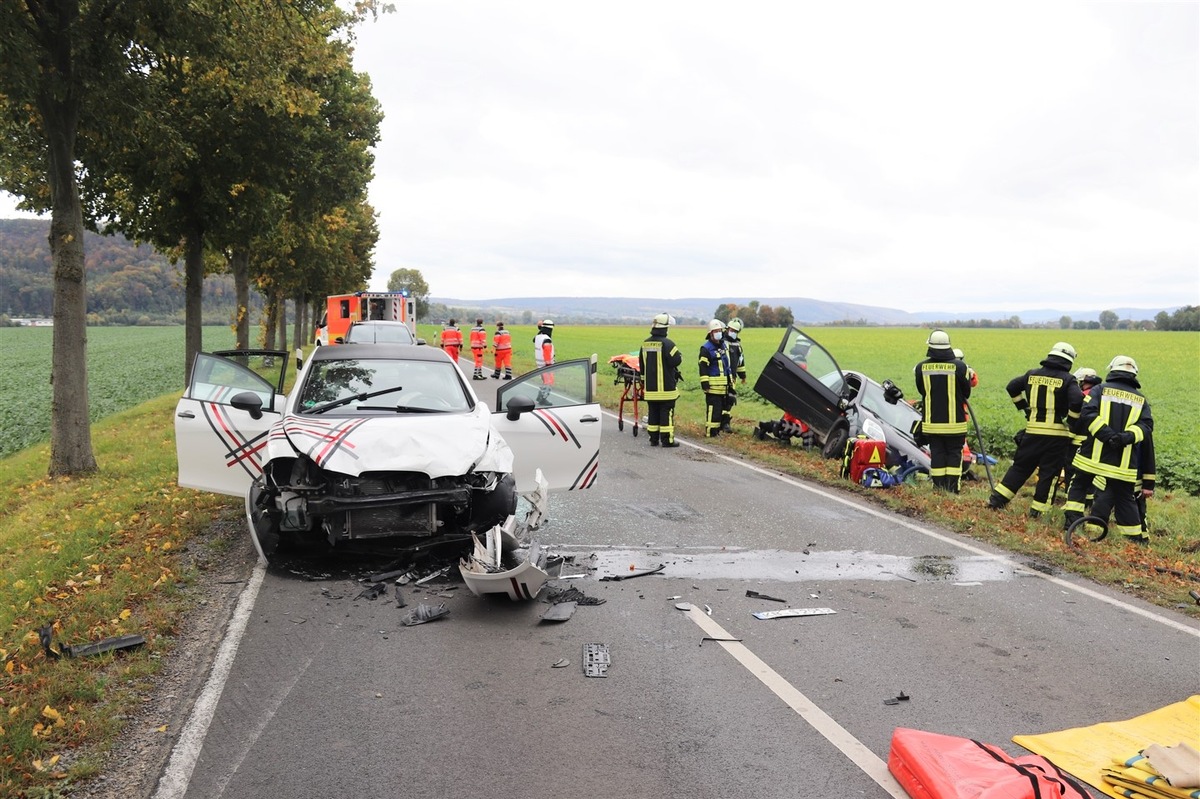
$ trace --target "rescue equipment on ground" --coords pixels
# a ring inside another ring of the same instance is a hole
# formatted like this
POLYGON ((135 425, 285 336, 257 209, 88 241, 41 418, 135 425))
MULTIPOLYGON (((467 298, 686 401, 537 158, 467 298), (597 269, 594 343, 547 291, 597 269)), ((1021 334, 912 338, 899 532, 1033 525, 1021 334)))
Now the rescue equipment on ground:
POLYGON ((887 445, 885 440, 874 440, 861 436, 849 441, 843 458, 842 477, 846 478, 855 483, 861 483, 865 469, 872 467, 881 470, 886 470, 887 445))
POLYGON ((625 406, 627 402, 632 403, 633 436, 638 437, 640 419, 639 404, 644 398, 644 382, 640 367, 640 359, 638 353, 628 353, 614 356, 609 359, 609 363, 616 369, 617 375, 614 381, 614 385, 623 385, 623 392, 619 401, 618 424, 618 429, 623 431, 625 419, 625 406))
POLYGON ((996 745, 975 740, 904 728, 896 728, 893 733, 887 768, 913 799, 1089 799, 1086 789, 1044 757, 1033 755, 1013 758, 996 745))

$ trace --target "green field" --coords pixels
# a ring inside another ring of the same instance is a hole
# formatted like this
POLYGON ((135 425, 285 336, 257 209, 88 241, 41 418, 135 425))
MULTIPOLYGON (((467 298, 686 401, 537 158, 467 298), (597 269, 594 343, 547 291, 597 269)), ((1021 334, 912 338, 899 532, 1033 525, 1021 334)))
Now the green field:
MULTIPOLYGON (((1200 378, 1200 333, 1178 332, 951 329, 952 343, 963 350, 981 380, 970 401, 990 452, 1011 453, 1011 436, 1023 423, 1004 390, 1008 380, 1036 366, 1056 340, 1068 340, 1080 352, 1075 366, 1090 366, 1102 374, 1113 355, 1126 354, 1138 361, 1143 389, 1153 405, 1159 478, 1192 493, 1200 493, 1200 455, 1195 454, 1200 408, 1193 396, 1200 378)), ((183 330, 179 327, 89 328, 89 394, 92 420, 181 389, 183 377, 183 330)), ((7 356, 0 364, 0 457, 48 438, 51 394, 49 379, 52 330, 45 328, 2 328, 0 344, 7 356)), ((833 353, 843 367, 862 371, 879 380, 889 377, 911 397, 915 392, 911 368, 924 357, 927 331, 914 328, 877 328, 815 327, 807 331, 833 353)), ((559 361, 598 354, 601 396, 606 405, 615 407, 622 388, 613 385, 615 370, 607 364, 610 356, 637 350, 649 327, 579 326, 560 325, 553 335, 559 361)), ((778 417, 778 411, 749 391, 766 360, 778 345, 783 332, 775 329, 746 329, 743 334, 749 378, 735 411, 735 424, 778 417)), ((685 384, 677 415, 681 422, 703 418, 703 400, 696 377, 696 359, 706 331, 699 327, 675 327, 670 333, 684 355, 685 384)), ((533 326, 512 326, 516 371, 531 369, 533 326)), ((205 349, 230 348, 234 337, 228 327, 204 328, 205 349)), ((418 333, 432 343, 439 328, 422 324, 418 333)))

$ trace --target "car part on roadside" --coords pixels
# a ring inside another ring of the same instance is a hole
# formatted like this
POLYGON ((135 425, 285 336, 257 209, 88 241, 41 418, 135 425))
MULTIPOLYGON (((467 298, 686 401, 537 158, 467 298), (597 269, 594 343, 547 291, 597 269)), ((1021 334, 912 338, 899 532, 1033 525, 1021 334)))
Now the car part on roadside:
POLYGON ((903 701, 909 701, 910 697, 901 691, 897 696, 884 700, 883 704, 888 705, 896 705, 903 701))
POLYGON ((778 611, 755 612, 751 614, 757 619, 764 620, 788 617, 804 617, 811 616, 835 614, 837 612, 830 608, 792 608, 778 611))
POLYGON ((746 597, 755 598, 778 602, 786 604, 787 600, 763 594, 753 590, 746 590, 746 597))
POLYGON ((545 622, 563 622, 569 620, 574 613, 577 607, 577 603, 572 601, 554 603, 540 616, 540 621, 545 622))
POLYGON ((575 586, 560 587, 552 585, 547 589, 546 601, 551 603, 568 602, 574 602, 578 605, 594 606, 604 604, 606 599, 588 596, 575 586))
POLYGON ((619 581, 639 577, 661 573, 665 568, 665 564, 661 564, 655 568, 641 571, 633 571, 628 574, 606 575, 598 579, 601 581, 619 581))
POLYGON ((437 606, 420 603, 401 622, 406 626, 413 626, 429 622, 445 616, 449 614, 450 610, 444 603, 439 603, 437 606))
POLYGON ((373 601, 379 596, 386 592, 386 587, 381 581, 370 585, 359 593, 356 599, 365 599, 373 601))
POLYGON ((611 656, 607 645, 602 643, 588 643, 583 645, 583 670, 586 677, 606 677, 608 669, 611 664, 611 656))
POLYGON ((705 641, 722 642, 742 642, 744 639, 736 638, 722 638, 707 636, 701 638, 699 646, 702 646, 705 641))
POLYGON ((52 626, 47 625, 39 629, 39 640, 48 659, 55 660, 61 657, 71 658, 97 655, 103 653, 138 648, 147 642, 141 634, 130 634, 106 638, 87 644, 73 646, 69 645, 62 645, 56 648, 52 642, 53 633, 52 626))

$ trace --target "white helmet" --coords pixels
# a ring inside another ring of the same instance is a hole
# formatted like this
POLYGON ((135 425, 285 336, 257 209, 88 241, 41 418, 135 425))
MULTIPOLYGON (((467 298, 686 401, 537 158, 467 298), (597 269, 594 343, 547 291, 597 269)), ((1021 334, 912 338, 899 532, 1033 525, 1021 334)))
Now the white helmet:
POLYGON ((710 333, 714 331, 723 331, 725 328, 725 324, 718 319, 714 319, 709 322, 708 329, 710 333))
POLYGON ((551 319, 547 319, 540 322, 539 325, 541 327, 554 328, 554 323, 551 319))
POLYGON ((665 328, 676 322, 673 317, 667 313, 660 313, 654 317, 652 325, 653 328, 665 328))
POLYGON ((931 332, 926 343, 930 349, 951 349, 950 339, 947 333, 939 328, 931 332))
POLYGON ((1081 367, 1074 372, 1074 376, 1078 382, 1082 383, 1086 381, 1099 382, 1098 376, 1095 370, 1088 367, 1081 367))
POLYGON ((1068 343, 1064 342, 1058 342, 1053 345, 1047 356, 1058 356, 1072 364, 1077 354, 1075 348, 1068 343))
POLYGON ((1138 374, 1138 367, 1135 361, 1131 357, 1122 355, 1115 356, 1108 366, 1108 371, 1118 371, 1127 372, 1135 376, 1138 374))

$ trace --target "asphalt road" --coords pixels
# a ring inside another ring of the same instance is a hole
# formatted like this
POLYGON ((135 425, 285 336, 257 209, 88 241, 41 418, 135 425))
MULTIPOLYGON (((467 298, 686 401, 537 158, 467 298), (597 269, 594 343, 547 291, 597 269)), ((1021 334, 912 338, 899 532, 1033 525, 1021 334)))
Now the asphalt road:
POLYGON ((885 770, 892 731, 907 727, 984 740, 1023 755, 1010 737, 1128 718, 1200 693, 1200 624, 1067 575, 1049 575, 981 544, 686 444, 675 450, 654 449, 606 420, 599 482, 591 491, 551 497, 550 517, 538 539, 569 560, 563 572, 589 576, 556 584, 574 586, 605 604, 579 607, 566 623, 539 622, 549 604, 473 597, 457 579, 404 588, 405 609, 389 594, 373 601, 357 597, 364 586, 343 573, 321 579, 286 571, 261 571, 248 589, 210 681, 158 787, 157 797, 584 797, 904 797, 885 770), (612 661, 605 678, 585 677, 582 658, 587 644, 604 644, 612 661), (427 624, 405 628, 400 621, 418 602, 447 604, 449 615, 427 624), (833 614, 760 620, 751 613, 789 608, 831 608, 833 614), (598 578, 662 565, 662 574, 617 581, 598 578), (782 603, 746 596, 749 590, 786 600, 782 603))

